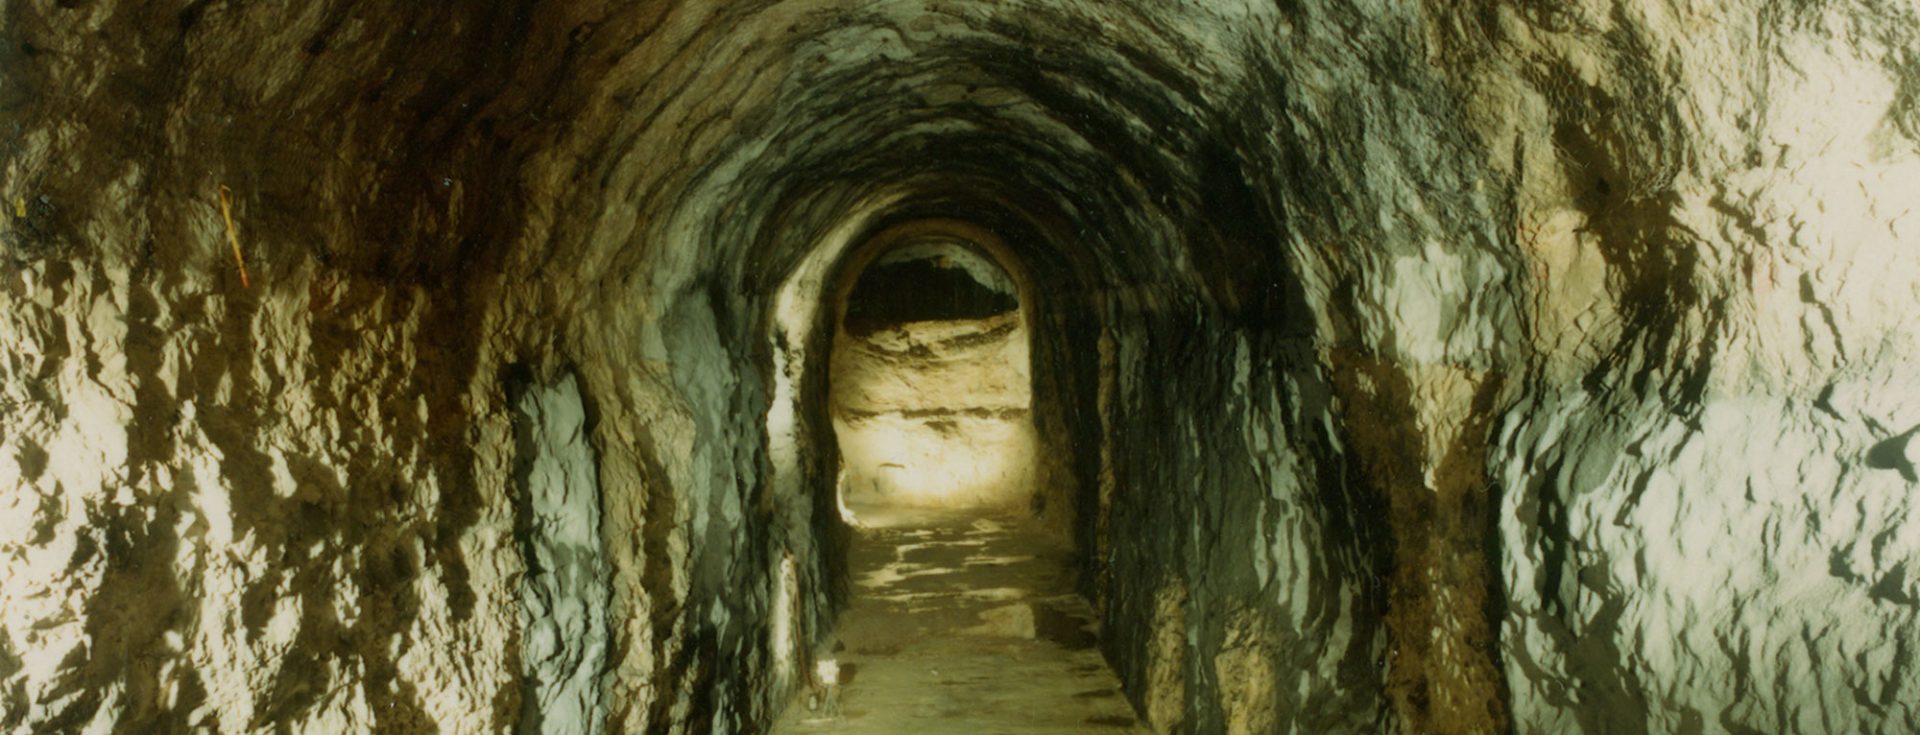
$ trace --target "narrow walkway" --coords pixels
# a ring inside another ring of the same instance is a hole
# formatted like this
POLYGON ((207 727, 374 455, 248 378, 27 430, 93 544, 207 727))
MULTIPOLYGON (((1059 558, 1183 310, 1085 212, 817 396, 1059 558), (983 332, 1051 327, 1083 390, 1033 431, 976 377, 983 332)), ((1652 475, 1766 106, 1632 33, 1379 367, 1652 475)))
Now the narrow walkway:
POLYGON ((839 663, 838 715, 830 715, 825 706, 810 707, 809 691, 800 691, 773 732, 781 734, 821 733, 898 735, 1144 732, 1096 645, 1096 627, 1090 607, 1074 592, 1069 550, 1021 518, 923 514, 879 517, 863 513, 860 518, 871 526, 859 531, 850 558, 855 594, 828 655, 839 663))

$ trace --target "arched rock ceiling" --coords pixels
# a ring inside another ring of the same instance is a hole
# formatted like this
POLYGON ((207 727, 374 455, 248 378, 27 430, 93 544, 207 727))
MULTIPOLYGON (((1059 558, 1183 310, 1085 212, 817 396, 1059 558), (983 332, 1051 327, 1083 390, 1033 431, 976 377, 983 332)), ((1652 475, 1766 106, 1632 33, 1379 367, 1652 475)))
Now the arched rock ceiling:
MULTIPOLYGON (((590 265, 617 273, 653 261, 675 270, 692 269, 696 258, 665 251, 711 243, 726 252, 697 254, 701 267, 735 271, 749 284, 781 277, 816 234, 876 194, 991 199, 1027 218, 1060 222, 1067 230, 1045 246, 1073 251, 1063 255, 1028 252, 1037 269, 1079 264, 1095 281, 1144 283, 1181 273, 1190 234, 1175 230, 1218 205, 1199 199, 1200 179, 1233 142, 1220 140, 1216 121, 1247 95, 1249 69, 1234 66, 1240 35, 1254 29, 1227 12, 1182 13, 1177 24, 1142 7, 1111 5, 954 4, 905 2, 874 4, 848 11, 826 3, 782 5, 751 16, 701 22, 707 31, 686 40, 681 54, 700 59, 658 104, 659 113, 616 115, 567 139, 566 144, 601 152, 588 166, 588 176, 633 193, 646 229, 627 234, 620 226, 635 213, 606 205, 604 196, 583 196, 583 219, 597 220, 595 235, 566 246, 600 248, 626 237, 660 243, 654 248, 606 248, 590 265)), ((606 98, 660 93, 659 79, 622 77, 618 63, 598 84, 606 98)))
MULTIPOLYGON (((1274 306, 1288 273, 1318 270, 1314 263, 1285 264, 1283 254, 1338 259, 1350 247, 1393 249, 1444 234, 1446 247, 1491 247, 1499 239, 1470 221, 1486 211, 1453 93, 1400 53, 1422 33, 1416 10, 1230 3, 968 3, 915 1, 533 6, 476 2, 417 8, 346 2, 277 6, 192 5, 172 11, 93 4, 12 14, 19 70, 9 72, 8 103, 39 102, 15 170, 68 212, 97 208, 95 181, 123 179, 135 190, 201 192, 232 185, 239 220, 270 263, 312 254, 324 263, 438 284, 490 273, 539 276, 563 305, 594 294, 622 304, 642 290, 663 299, 711 273, 725 290, 770 291, 827 229, 879 198, 986 204, 987 213, 1051 229, 1044 242, 1019 243, 1039 278, 1071 277, 1093 287, 1159 286, 1229 308, 1274 306)), ((158 254, 218 269, 226 257, 200 212, 151 212, 158 254)), ((41 224, 51 240, 84 240, 74 217, 54 214, 41 224)))

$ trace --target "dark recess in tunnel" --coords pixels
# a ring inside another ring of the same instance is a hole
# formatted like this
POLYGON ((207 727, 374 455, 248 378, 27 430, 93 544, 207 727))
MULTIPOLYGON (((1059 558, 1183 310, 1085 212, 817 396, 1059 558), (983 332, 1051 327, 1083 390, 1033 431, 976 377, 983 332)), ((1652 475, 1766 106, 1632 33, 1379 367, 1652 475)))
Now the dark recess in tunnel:
POLYGON ((917 258, 898 262, 875 263, 863 272, 848 297, 844 325, 854 336, 864 336, 892 325, 904 322, 979 319, 1011 311, 1017 307, 1015 296, 994 289, 976 280, 965 269, 939 263, 933 258, 917 258))
MULTIPOLYGON (((1199 579, 1214 543, 1195 540, 1214 533, 1244 535, 1266 501, 1237 489, 1260 486, 1266 478, 1210 467, 1263 461, 1241 436, 1241 424, 1258 419, 1237 398, 1233 362, 1237 342, 1261 377, 1251 391, 1285 391, 1293 409, 1275 417, 1303 448, 1309 509, 1331 552, 1311 581, 1314 596, 1349 606, 1358 628, 1341 658, 1363 680, 1384 600, 1370 580, 1383 576, 1385 523, 1343 468, 1344 432, 1329 414, 1327 383, 1315 366, 1313 311, 1297 268, 1280 246, 1292 235, 1286 199, 1321 191, 1323 162, 1258 128, 1264 110, 1251 102, 1197 128, 1189 124, 1199 93, 1150 58, 1130 58, 1139 68, 1097 65, 1092 51, 1047 57, 1029 67, 1016 46, 953 44, 931 50, 912 63, 858 76, 830 74, 813 81, 833 94, 802 101, 759 134, 788 155, 741 162, 754 168, 727 189, 740 215, 709 221, 703 241, 747 243, 713 272, 718 292, 769 293, 812 252, 795 246, 858 220, 847 240, 862 244, 886 228, 918 218, 970 222, 997 234, 1036 287, 1025 301, 1031 344, 1033 420, 1056 470, 1057 494, 1035 496, 1035 510, 1072 535, 1083 592, 1106 611, 1104 647, 1127 682, 1130 699, 1142 696, 1154 594, 1170 579, 1199 579), (1071 133, 1048 128, 1005 108, 968 104, 913 108, 875 126, 877 102, 947 77, 985 80, 1019 93, 1071 133), (1102 405, 1116 371, 1130 371, 1146 398, 1122 409, 1102 405), (1115 343, 1163 361, 1132 367, 1111 365, 1115 343), (1173 399, 1175 393, 1224 397, 1226 406, 1173 399), (1207 529, 1165 520, 1229 517, 1207 529), (1102 482, 1132 495, 1103 499, 1102 482), (860 207, 891 197, 878 212, 860 207), (963 74, 935 65, 954 60, 963 74)), ((772 359, 792 346, 804 351, 795 388, 820 557, 811 566, 826 588, 823 630, 846 604, 848 530, 832 507, 838 454, 824 410, 835 323, 831 308, 821 308, 811 329, 761 341, 764 375, 792 369, 772 359)), ((1378 686, 1358 681, 1342 697, 1313 704, 1324 711, 1373 709, 1378 686)), ((842 257, 808 299, 825 307, 859 267, 842 257)), ((1285 98, 1278 71, 1263 67, 1243 93, 1263 99, 1285 98)), ((773 335, 774 302, 756 301, 749 330, 773 335)), ((1210 655, 1225 643, 1219 621, 1209 621, 1194 655, 1210 655)), ((1332 639, 1338 615, 1314 618, 1306 637, 1332 639)), ((1217 579, 1201 583, 1200 600, 1227 600, 1228 584, 1217 579)), ((1197 727, 1219 715, 1196 697, 1197 727)), ((866 325, 851 313, 845 328, 857 335, 866 325)))

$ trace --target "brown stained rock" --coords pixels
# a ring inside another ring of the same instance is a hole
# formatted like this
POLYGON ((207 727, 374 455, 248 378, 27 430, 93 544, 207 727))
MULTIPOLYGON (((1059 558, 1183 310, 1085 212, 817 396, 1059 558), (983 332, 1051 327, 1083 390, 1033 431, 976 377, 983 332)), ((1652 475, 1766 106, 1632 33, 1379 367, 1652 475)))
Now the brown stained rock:
POLYGON ((1448 448, 1439 467, 1432 467, 1433 487, 1424 478, 1430 466, 1420 449, 1428 444, 1416 414, 1420 387, 1391 364, 1342 350, 1332 355, 1336 395, 1340 396, 1353 453, 1371 490, 1387 497, 1394 554, 1386 614, 1388 630, 1387 685, 1401 720, 1417 733, 1479 733, 1503 731, 1507 725, 1503 672, 1494 643, 1487 607, 1493 570, 1483 550, 1488 526, 1484 458, 1498 384, 1481 380, 1459 433, 1441 443, 1448 448))
POLYGON ((1220 708, 1225 719, 1223 731, 1229 735, 1259 735, 1278 731, 1280 720, 1271 703, 1277 698, 1278 677, 1278 651, 1272 644, 1268 630, 1257 612, 1244 609, 1230 618, 1221 651, 1213 661, 1214 674, 1220 685, 1220 708))
POLYGON ((1186 725, 1189 690, 1187 630, 1187 606, 1189 601, 1186 589, 1177 583, 1163 587, 1156 601, 1153 618, 1153 638, 1148 653, 1143 709, 1148 724, 1158 733, 1180 733, 1186 725))

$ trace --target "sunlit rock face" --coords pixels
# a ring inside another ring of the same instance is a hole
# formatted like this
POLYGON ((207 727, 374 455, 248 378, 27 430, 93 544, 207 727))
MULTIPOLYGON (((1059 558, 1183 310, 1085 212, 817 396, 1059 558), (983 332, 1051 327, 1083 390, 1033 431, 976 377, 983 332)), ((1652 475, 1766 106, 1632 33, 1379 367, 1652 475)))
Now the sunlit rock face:
POLYGON ((1886 4, 1788 10, 1764 4, 1729 6, 1714 13, 1633 4, 1538 13, 1502 10, 1445 35, 1434 53, 1466 61, 1464 79, 1541 78, 1550 83, 1489 82, 1467 97, 1474 127, 1488 141, 1489 161, 1513 186, 1512 217, 1503 222, 1526 273, 1517 325, 1525 373, 1508 368, 1499 379, 1511 396, 1488 428, 1486 467, 1497 539, 1499 647, 1516 728, 1531 732, 1904 732, 1920 724, 1920 679, 1908 654, 1920 640, 1920 581, 1912 573, 1920 547, 1915 478, 1895 456, 1920 420, 1915 307, 1920 285, 1920 221, 1906 203, 1920 187, 1920 109, 1916 109, 1916 8, 1886 4))
POLYGON ((1013 279, 990 257, 959 241, 903 241, 867 265, 846 295, 840 328, 836 330, 829 379, 833 425, 844 468, 838 482, 842 501, 853 515, 895 507, 984 509, 1026 505, 1033 499, 1037 442, 1032 414, 1029 337, 1013 279))
POLYGON ((560 702, 616 731, 746 732, 765 728, 845 595, 830 387, 835 291, 862 242, 902 221, 950 217, 992 231, 1024 274, 1036 507, 1071 526, 1110 660, 1155 728, 1196 732, 1911 732, 1920 728, 1920 479, 1920 212, 1920 20, 1911 4, 1243 2, 354 3, 291 4, 13 3, 0 13, 0 691, 0 730, 511 731, 560 702), (543 549, 577 548, 588 515, 573 493, 597 499, 600 554, 581 585, 536 566, 543 549), (604 619, 608 647, 577 687, 589 647, 537 648, 531 636, 604 619), (536 614, 547 598, 584 607, 565 619, 536 614), (539 489, 526 467, 562 469, 539 489))

